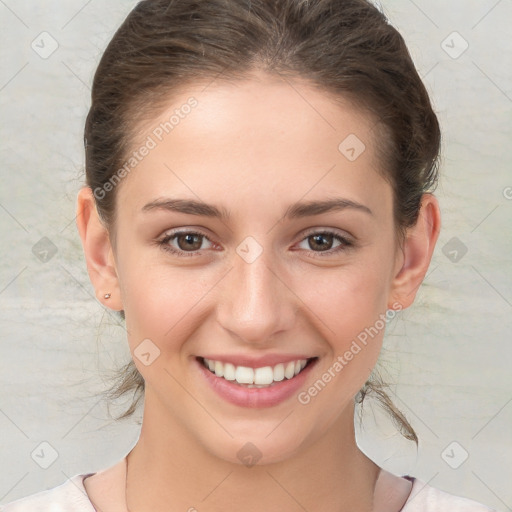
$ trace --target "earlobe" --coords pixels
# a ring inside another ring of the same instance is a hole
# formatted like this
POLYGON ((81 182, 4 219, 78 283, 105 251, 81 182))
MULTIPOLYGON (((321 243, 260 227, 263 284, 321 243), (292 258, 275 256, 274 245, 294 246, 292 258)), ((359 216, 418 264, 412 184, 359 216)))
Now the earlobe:
POLYGON ((431 193, 425 193, 422 198, 420 210, 416 224, 408 229, 403 245, 403 250, 401 255, 402 261, 393 279, 391 292, 388 307, 392 309, 398 309, 389 305, 399 303, 402 309, 409 307, 413 302, 417 292, 428 270, 438 237, 440 232, 441 220, 439 205, 437 199, 431 193))
POLYGON ((123 309, 120 294, 118 278, 112 248, 108 231, 101 221, 96 208, 94 196, 90 187, 86 186, 79 191, 77 199, 77 226, 81 240, 87 265, 88 273, 95 290, 96 298, 103 304, 111 309, 118 311, 123 309), (104 297, 109 294, 108 298, 104 297))

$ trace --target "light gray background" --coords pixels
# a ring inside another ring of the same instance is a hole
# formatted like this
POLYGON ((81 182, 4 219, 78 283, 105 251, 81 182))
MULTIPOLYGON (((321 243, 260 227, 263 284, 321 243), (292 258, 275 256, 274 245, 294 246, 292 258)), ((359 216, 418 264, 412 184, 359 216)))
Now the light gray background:
MULTIPOLYGON (((443 228, 430 269, 414 305, 388 327, 382 361, 387 366, 393 400, 405 413, 420 437, 420 451, 396 433, 388 418, 376 408, 366 408, 364 431, 357 432, 360 445, 377 463, 398 474, 411 474, 451 493, 475 499, 502 511, 512 510, 512 378, 512 233, 511 111, 512 2, 508 0, 384 0, 385 11, 404 36, 430 92, 441 122, 444 136, 442 178, 437 194, 443 212, 443 228), (470 45, 462 55, 453 58, 464 40, 470 45)), ((109 369, 121 364, 129 355, 122 326, 94 298, 74 220, 76 194, 83 180, 83 129, 93 73, 104 47, 135 2, 119 0, 16 1, 0 0, 1 32, 1 168, 0 217, 1 238, 0 293, 0 461, 0 502, 4 503, 62 483, 68 476, 102 469, 122 458, 137 440, 138 426, 135 421, 114 422, 108 415, 102 395, 109 369), (58 251, 45 262, 32 251, 43 236, 52 241, 58 251), (51 38, 59 44, 56 51, 45 59, 40 54, 51 49, 51 38), (52 461, 52 448, 59 456, 47 470, 39 467, 52 461)))

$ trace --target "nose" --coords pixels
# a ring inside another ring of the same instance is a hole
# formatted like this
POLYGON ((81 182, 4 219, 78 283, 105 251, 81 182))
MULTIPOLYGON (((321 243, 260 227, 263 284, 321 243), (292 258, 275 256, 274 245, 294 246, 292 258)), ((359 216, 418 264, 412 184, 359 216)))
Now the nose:
POLYGON ((279 332, 291 329, 295 320, 297 299, 286 282, 285 272, 279 270, 275 258, 272 258, 271 251, 264 250, 254 261, 248 262, 237 254, 234 255, 234 267, 228 274, 221 287, 217 315, 218 322, 237 340, 247 344, 256 345, 261 347, 270 346, 275 343, 275 337, 279 332))

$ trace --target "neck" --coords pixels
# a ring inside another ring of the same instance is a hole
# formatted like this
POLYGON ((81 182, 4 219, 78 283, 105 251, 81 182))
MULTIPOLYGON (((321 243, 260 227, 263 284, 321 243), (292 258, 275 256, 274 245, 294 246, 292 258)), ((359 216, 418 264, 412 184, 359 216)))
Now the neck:
POLYGON ((380 468, 360 451, 356 444, 354 426, 354 405, 351 401, 343 413, 328 429, 326 434, 283 461, 262 465, 247 466, 222 460, 208 452, 180 425, 162 427, 162 419, 145 413, 140 438, 128 456, 127 505, 132 512, 191 511, 195 510, 216 512, 242 509, 246 512, 265 510, 269 512, 287 510, 321 510, 325 512, 359 511, 368 512, 372 510, 373 493, 380 468))

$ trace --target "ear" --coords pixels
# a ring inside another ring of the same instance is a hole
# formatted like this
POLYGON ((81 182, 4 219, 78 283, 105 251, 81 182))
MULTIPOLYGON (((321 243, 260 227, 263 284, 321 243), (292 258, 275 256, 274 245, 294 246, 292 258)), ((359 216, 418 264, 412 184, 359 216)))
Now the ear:
POLYGON ((402 250, 398 254, 388 306, 389 309, 398 309, 395 304, 399 303, 402 309, 409 307, 413 302, 417 292, 426 275, 439 234, 441 225, 441 216, 438 201, 432 194, 428 193, 422 196, 419 215, 416 224, 407 230, 402 250))
POLYGON ((76 221, 86 260, 87 268, 90 279, 95 289, 96 298, 104 305, 113 310, 119 311, 123 309, 120 294, 118 278, 112 248, 108 231, 99 218, 94 197, 91 188, 86 186, 79 191, 77 199, 77 214, 76 221), (110 298, 106 299, 104 294, 110 294, 110 298))

